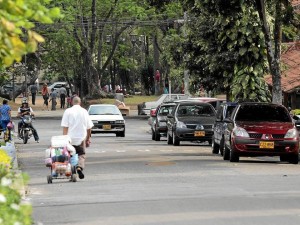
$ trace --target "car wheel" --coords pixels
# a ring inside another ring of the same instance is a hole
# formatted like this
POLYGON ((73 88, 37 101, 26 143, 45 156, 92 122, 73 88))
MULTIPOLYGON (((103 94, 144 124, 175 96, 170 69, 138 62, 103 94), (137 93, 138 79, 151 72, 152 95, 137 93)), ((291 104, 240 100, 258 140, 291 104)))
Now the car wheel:
POLYGON ((230 162, 239 162, 239 156, 236 152, 232 151, 230 151, 230 162))
POLYGON ((296 155, 294 155, 294 154, 290 156, 289 159, 289 163, 294 164, 298 164, 299 160, 299 158, 298 154, 296 155))
POLYGON ((285 162, 289 161, 289 157, 285 155, 281 155, 283 156, 280 156, 280 160, 281 162, 285 162))
POLYGON ((121 132, 120 133, 120 137, 125 137, 125 130, 121 132))
POLYGON ((152 140, 155 140, 155 134, 153 130, 154 129, 151 129, 152 133, 152 140))
POLYGON ((155 131, 155 141, 160 141, 160 133, 157 131, 155 131))
POLYGON ((167 131, 167 144, 169 145, 173 144, 173 142, 172 138, 167 131))
POLYGON ((223 155, 223 159, 225 160, 229 160, 230 155, 230 151, 228 147, 224 146, 223 155))
POLYGON ((220 149, 220 153, 223 157, 224 151, 224 138, 223 136, 220 142, 219 151, 220 149))
POLYGON ((179 146, 180 145, 180 141, 178 137, 176 136, 174 132, 173 132, 172 136, 173 140, 173 145, 175 146, 179 146))
POLYGON ((213 140, 212 143, 212 153, 214 154, 218 154, 219 153, 219 149, 220 145, 215 142, 214 137, 211 139, 213 140))

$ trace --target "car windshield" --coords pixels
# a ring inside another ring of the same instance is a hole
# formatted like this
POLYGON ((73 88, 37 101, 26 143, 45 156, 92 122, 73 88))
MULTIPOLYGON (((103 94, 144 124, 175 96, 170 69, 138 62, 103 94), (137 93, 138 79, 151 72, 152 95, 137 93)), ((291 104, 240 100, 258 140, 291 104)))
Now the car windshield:
POLYGON ((119 115, 120 113, 119 109, 115 106, 91 106, 91 108, 89 110, 89 115, 119 115))
POLYGON ((160 107, 158 114, 159 115, 164 115, 162 116, 166 115, 171 114, 173 109, 174 109, 174 108, 173 104, 171 107, 171 105, 169 106, 164 106, 160 107))
POLYGON ((215 114, 214 109, 209 105, 182 105, 178 107, 177 115, 181 117, 182 116, 214 116, 215 114))
POLYGON ((260 122, 262 121, 269 122, 291 122, 291 118, 288 112, 284 107, 273 105, 242 105, 237 113, 236 118, 237 121, 256 121, 260 122))

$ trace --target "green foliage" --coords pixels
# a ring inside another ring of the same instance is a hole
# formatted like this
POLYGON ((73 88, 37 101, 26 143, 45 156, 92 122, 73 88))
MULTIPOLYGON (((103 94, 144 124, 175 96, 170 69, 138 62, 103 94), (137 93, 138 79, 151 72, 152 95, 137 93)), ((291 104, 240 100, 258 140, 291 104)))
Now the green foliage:
POLYGON ((34 26, 34 22, 51 23, 53 18, 57 18, 60 14, 58 8, 54 8, 48 9, 46 6, 49 1, 36 0, 14 1, 2 0, 4 1, 0 1, 0 68, 2 67, 11 65, 14 61, 21 61, 22 55, 23 55, 29 52, 34 52, 37 48, 38 43, 44 42, 44 38, 34 31, 33 30, 34 26))
POLYGON ((210 1, 197 2, 196 7, 189 12, 191 20, 189 24, 189 42, 185 50, 190 55, 188 65, 195 82, 198 81, 198 85, 203 87, 208 91, 210 90, 216 93, 220 91, 229 93, 231 100, 240 99, 248 99, 260 101, 269 101, 270 95, 263 78, 266 69, 265 65, 266 59, 264 40, 259 20, 258 14, 253 7, 240 6, 239 1, 217 1, 214 3, 210 1))
MULTIPOLYGON (((32 220, 31 216, 32 212, 32 208, 30 204, 22 202, 21 196, 19 190, 16 188, 20 188, 20 186, 25 185, 20 181, 24 181, 18 175, 12 172, 9 168, 8 164, 10 164, 10 158, 5 151, 0 149, 0 210, 0 224, 12 225, 17 224, 32 225, 32 220)), ((26 182, 26 178, 24 175, 25 180, 26 182)))
POLYGON ((293 115, 300 115, 300 109, 295 109, 293 110, 292 111, 293 115))

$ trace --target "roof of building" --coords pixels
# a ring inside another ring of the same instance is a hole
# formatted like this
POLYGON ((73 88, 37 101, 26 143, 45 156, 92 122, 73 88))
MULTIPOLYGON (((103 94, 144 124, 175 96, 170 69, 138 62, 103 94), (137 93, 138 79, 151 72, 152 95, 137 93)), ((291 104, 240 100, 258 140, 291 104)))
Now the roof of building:
MULTIPOLYGON (((300 42, 295 42, 297 43, 288 43, 289 47, 286 51, 282 53, 281 58, 282 63, 283 62, 284 66, 282 67, 283 71, 281 75, 281 81, 282 91, 285 92, 293 92, 295 88, 296 88, 300 87, 300 42)), ((266 82, 270 85, 272 85, 272 79, 271 75, 267 75, 265 78, 266 82)))

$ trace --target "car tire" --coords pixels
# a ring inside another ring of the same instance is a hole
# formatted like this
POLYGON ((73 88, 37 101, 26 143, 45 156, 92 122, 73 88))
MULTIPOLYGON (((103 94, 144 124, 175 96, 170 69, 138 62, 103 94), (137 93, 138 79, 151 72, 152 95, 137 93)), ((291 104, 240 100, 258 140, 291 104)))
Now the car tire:
POLYGON ((167 143, 168 145, 172 145, 173 144, 173 140, 171 136, 170 136, 168 132, 167 133, 167 143))
POLYGON ((178 137, 176 136, 174 132, 173 133, 172 137, 173 141, 173 145, 175 146, 179 146, 180 145, 180 141, 178 137))
POLYGON ((151 129, 152 133, 152 140, 155 140, 155 134, 153 130, 154 129, 151 129))
POLYGON ((120 133, 120 137, 125 137, 125 130, 121 132, 120 133))
POLYGON ((160 133, 157 131, 155 131, 155 141, 160 141, 160 133))
POLYGON ((213 138, 212 144, 213 142, 212 147, 212 153, 214 154, 218 154, 219 152, 220 145, 215 142, 214 137, 213 138))
POLYGON ((219 149, 221 155, 223 156, 224 152, 224 138, 223 136, 220 142, 219 149))
POLYGON ((299 157, 297 153, 296 155, 294 154, 290 156, 289 159, 289 163, 294 164, 298 164, 299 162, 299 157))
POLYGON ((285 155, 281 155, 283 156, 280 156, 280 161, 283 162, 288 162, 289 161, 289 157, 285 155))
POLYGON ((231 150, 230 153, 230 162, 239 162, 239 155, 235 152, 231 150))
POLYGON ((230 156, 230 151, 228 147, 224 146, 223 155, 223 159, 225 160, 229 160, 230 156))

